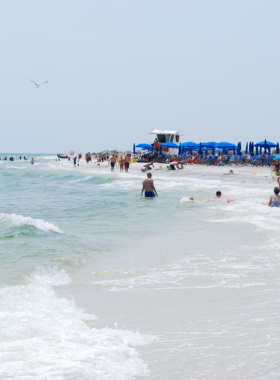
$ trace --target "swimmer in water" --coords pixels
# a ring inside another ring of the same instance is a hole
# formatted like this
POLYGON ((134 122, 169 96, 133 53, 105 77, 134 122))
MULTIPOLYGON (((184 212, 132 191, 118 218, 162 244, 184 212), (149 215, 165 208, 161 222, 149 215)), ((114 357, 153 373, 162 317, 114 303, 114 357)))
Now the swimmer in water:
POLYGON ((278 207, 279 209, 280 205, 280 197, 279 193, 280 191, 278 187, 275 187, 274 189, 274 193, 275 194, 271 195, 268 205, 270 207, 278 207))
MULTIPOLYGON (((210 201, 220 198, 221 198, 222 194, 221 191, 217 191, 216 194, 216 196, 210 199, 207 199, 202 202, 210 201)), ((188 198, 192 201, 194 201, 196 200, 192 197, 188 198)))

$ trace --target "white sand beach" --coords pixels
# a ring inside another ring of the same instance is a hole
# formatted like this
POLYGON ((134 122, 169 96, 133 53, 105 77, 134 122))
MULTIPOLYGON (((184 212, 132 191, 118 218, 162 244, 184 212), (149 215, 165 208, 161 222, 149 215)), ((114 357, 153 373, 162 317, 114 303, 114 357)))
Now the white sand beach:
MULTIPOLYGON (((151 172, 155 178, 159 174, 162 176, 167 176, 171 178, 178 177, 184 177, 188 176, 195 177, 199 177, 203 176, 213 178, 219 178, 223 180, 264 181, 268 181, 270 184, 272 180, 277 184, 275 173, 271 168, 267 167, 236 166, 217 166, 193 164, 188 165, 184 165, 184 169, 172 171, 167 169, 167 164, 159 163, 154 163, 154 167, 151 172)), ((89 169, 111 170, 109 161, 98 163, 96 159, 89 163, 85 162, 84 155, 78 163, 80 168, 91 170, 89 169)), ((147 174, 140 171, 144 164, 145 163, 130 163, 129 173, 134 174, 141 174, 144 178, 147 174)), ((119 165, 117 165, 114 170, 116 172, 120 172, 119 165)))

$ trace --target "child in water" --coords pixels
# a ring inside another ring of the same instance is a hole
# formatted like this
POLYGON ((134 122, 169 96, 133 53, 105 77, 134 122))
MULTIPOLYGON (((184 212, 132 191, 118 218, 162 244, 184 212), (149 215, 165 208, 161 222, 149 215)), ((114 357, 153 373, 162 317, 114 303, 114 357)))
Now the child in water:
MULTIPOLYGON (((222 195, 221 191, 217 191, 216 194, 216 196, 210 199, 207 199, 202 202, 210 201, 220 198, 222 195)), ((196 200, 192 197, 188 198, 192 201, 194 201, 196 200)))

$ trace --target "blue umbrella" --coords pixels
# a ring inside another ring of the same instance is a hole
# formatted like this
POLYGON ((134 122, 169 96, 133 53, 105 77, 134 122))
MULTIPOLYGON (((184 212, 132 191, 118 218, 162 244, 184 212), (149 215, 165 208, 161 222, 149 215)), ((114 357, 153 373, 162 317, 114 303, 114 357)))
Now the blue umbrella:
POLYGON ((176 144, 171 142, 166 142, 168 143, 163 143, 162 146, 169 148, 178 148, 180 147, 176 144))
POLYGON ((238 150, 237 154, 240 155, 241 155, 241 148, 242 150, 241 146, 241 142, 239 142, 238 145, 238 150))
POLYGON ((260 147, 265 147, 266 144, 266 147, 275 147, 278 145, 272 142, 270 142, 266 140, 263 141, 256 144, 254 145, 260 147))
POLYGON ((256 155, 260 154, 258 152, 258 146, 256 146, 256 155))
POLYGON ((189 141, 190 142, 185 142, 181 144, 183 147, 192 148, 197 147, 200 145, 193 142, 189 141))
POLYGON ((202 143, 200 143, 199 146, 199 152, 198 150, 199 155, 200 155, 204 154, 202 152, 202 143))
POLYGON ((101 154, 103 155, 109 152, 107 151, 109 150, 105 151, 101 154))
POLYGON ((147 149, 152 149, 153 147, 151 145, 147 144, 139 144, 135 146, 137 147, 147 149))
POLYGON ((252 142, 250 142, 249 150, 249 154, 251 154, 252 150, 252 142))
POLYGON ((135 147, 135 142, 133 145, 133 153, 136 154, 135 147))
POLYGON ((279 143, 277 141, 276 149, 276 153, 279 154, 279 143))
POLYGON ((280 160, 280 155, 278 155, 272 160, 280 160))
POLYGON ((267 154, 267 149, 266 151, 267 147, 267 142, 265 138, 264 145, 264 154, 267 154))
POLYGON ((182 153, 182 149, 181 144, 180 142, 178 154, 181 155, 182 153))
POLYGON ((248 141, 246 144, 245 154, 248 154, 248 141))
POLYGON ((226 148, 230 150, 231 149, 237 149, 237 146, 234 144, 233 144, 226 142, 219 142, 221 143, 217 143, 215 146, 215 147, 220 148, 226 148))

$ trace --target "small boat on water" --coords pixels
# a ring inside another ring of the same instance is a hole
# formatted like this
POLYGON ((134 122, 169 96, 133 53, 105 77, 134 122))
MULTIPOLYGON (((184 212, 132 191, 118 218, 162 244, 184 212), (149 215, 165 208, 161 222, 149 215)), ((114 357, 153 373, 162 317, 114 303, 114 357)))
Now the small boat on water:
POLYGON ((70 156, 71 155, 75 154, 74 153, 72 150, 68 150, 62 154, 57 154, 57 157, 63 159, 68 159, 70 156))

